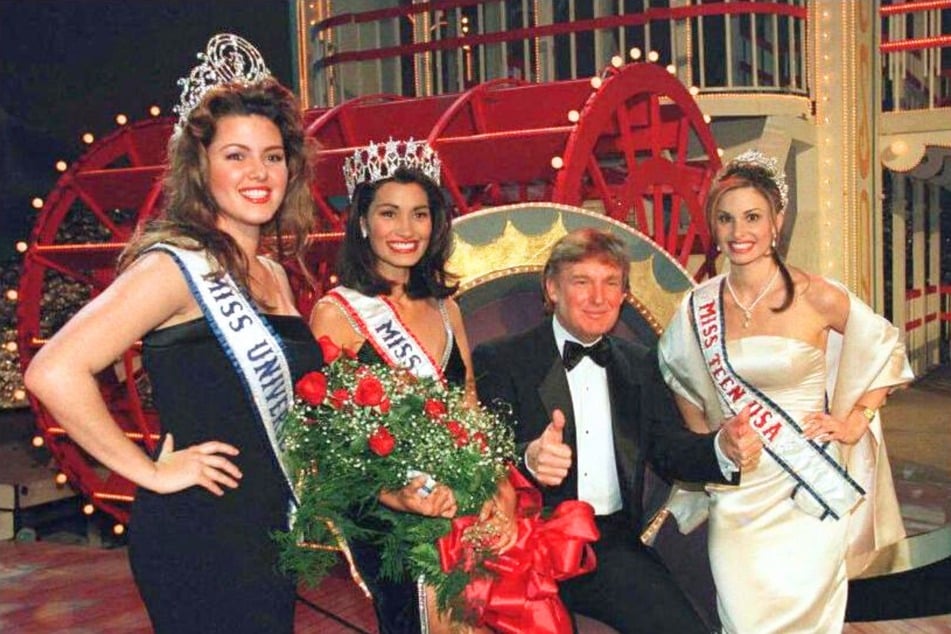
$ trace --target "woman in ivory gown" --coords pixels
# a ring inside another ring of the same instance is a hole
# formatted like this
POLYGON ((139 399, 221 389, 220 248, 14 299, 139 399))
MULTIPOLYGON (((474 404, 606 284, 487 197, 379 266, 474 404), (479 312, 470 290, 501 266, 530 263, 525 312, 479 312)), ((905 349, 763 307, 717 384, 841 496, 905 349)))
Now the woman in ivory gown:
POLYGON ((735 413, 745 414, 765 447, 757 459, 735 466, 742 472, 739 486, 709 485, 709 552, 717 593, 718 611, 724 631, 751 634, 842 631, 846 604, 848 563, 904 536, 876 414, 891 389, 912 379, 898 330, 836 282, 784 264, 774 246, 784 220, 788 189, 774 159, 752 150, 727 163, 714 182, 705 207, 712 236, 730 264, 728 272, 705 282, 689 295, 663 335, 659 348, 661 368, 688 425, 699 432, 714 429, 735 413))

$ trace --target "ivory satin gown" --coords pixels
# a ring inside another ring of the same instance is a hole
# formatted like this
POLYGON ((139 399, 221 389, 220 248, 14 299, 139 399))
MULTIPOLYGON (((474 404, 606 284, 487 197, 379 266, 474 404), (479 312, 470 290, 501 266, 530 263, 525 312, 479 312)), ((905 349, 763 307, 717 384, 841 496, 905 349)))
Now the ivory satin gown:
MULTIPOLYGON (((867 493, 862 503, 846 519, 821 521, 798 508, 790 497, 795 483, 765 451, 756 470, 743 473, 739 487, 708 486, 710 508, 688 494, 681 504, 668 501, 668 507, 684 527, 695 526, 709 510, 709 553, 718 596, 718 611, 725 632, 742 634, 780 634, 842 632, 846 604, 848 565, 858 573, 876 551, 905 537, 878 416, 857 444, 849 448, 848 473, 867 493)), ((829 332, 826 352, 798 339, 770 335, 751 336, 728 342, 726 353, 735 372, 800 423, 806 413, 825 410, 828 392, 832 414, 843 419, 865 392, 882 387, 894 388, 913 380, 899 330, 832 279, 849 296, 850 310, 844 333, 829 332)), ((665 330, 658 348, 663 378, 674 391, 704 411, 710 430, 716 430, 731 413, 724 407, 706 367, 690 318, 690 295, 685 300, 665 330)), ((827 450, 839 463, 843 462, 842 445, 833 442, 827 450)), ((703 283, 722 286, 722 274, 703 283)))
MULTIPOLYGON (((768 453, 763 452, 757 469, 743 473, 740 487, 708 486, 711 497, 709 524, 709 553, 718 596, 718 612, 725 632, 744 634, 841 632, 847 597, 846 556, 848 520, 821 520, 800 510, 791 499, 794 482, 768 453)), ((734 370, 799 422, 808 412, 821 411, 825 405, 826 372, 824 351, 802 341, 776 336, 756 336, 728 342, 727 349, 734 370)), ((838 442, 831 444, 830 451, 840 462, 838 442)))

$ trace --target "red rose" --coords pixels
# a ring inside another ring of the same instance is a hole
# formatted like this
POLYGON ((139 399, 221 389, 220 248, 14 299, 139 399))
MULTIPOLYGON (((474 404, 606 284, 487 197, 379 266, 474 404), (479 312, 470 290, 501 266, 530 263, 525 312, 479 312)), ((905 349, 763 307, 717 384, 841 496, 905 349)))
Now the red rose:
POLYGON ((343 354, 352 360, 356 360, 358 355, 357 351, 353 349, 347 348, 343 348, 343 354))
POLYGON ((330 394, 330 403, 335 409, 339 410, 343 408, 346 403, 350 400, 350 393, 344 388, 337 388, 330 394))
POLYGON ((324 362, 327 364, 333 363, 341 354, 341 348, 335 344, 329 336, 323 335, 318 338, 318 342, 320 346, 324 362))
POLYGON ((426 415, 431 419, 438 420, 447 414, 447 407, 444 402, 436 399, 427 399, 424 404, 423 408, 426 415))
POLYGON ((451 420, 444 423, 450 433, 453 437, 457 447, 461 447, 467 444, 469 439, 468 437, 468 433, 462 425, 457 421, 451 420))
POLYGON ((384 398, 379 405, 379 410, 381 414, 386 414, 390 411, 391 407, 391 402, 388 398, 384 398))
POLYGON ((355 391, 353 399, 357 405, 368 407, 379 405, 382 401, 385 395, 382 383, 375 376, 368 376, 361 379, 360 380, 355 391))
POLYGON ((488 449, 488 443, 487 438, 483 432, 479 431, 472 435, 472 441, 478 444, 481 453, 485 453, 488 449))
POLYGON ((296 383, 295 388, 297 394, 312 406, 318 406, 322 404, 327 394, 327 376, 320 372, 314 371, 306 374, 296 383))
POLYGON ((368 444, 371 451, 379 456, 384 457, 390 454, 393 450, 395 446, 395 440, 390 431, 381 425, 368 439, 368 444))

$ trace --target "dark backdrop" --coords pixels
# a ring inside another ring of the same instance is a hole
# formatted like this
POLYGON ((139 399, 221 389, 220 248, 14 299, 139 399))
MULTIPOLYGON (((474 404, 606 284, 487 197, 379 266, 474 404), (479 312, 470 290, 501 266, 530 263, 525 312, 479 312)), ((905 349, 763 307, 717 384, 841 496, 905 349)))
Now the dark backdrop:
POLYGON ((259 47, 273 73, 285 84, 294 87, 292 64, 291 4, 290 0, 0 0, 0 267, 11 258, 14 242, 28 238, 35 212, 29 204, 33 196, 45 197, 60 176, 53 166, 60 158, 71 163, 85 151, 80 135, 88 131, 101 138, 116 128, 115 116, 122 112, 132 121, 147 118, 150 105, 159 105, 164 115, 171 115, 180 93, 177 78, 187 75, 211 34, 234 31, 259 47))

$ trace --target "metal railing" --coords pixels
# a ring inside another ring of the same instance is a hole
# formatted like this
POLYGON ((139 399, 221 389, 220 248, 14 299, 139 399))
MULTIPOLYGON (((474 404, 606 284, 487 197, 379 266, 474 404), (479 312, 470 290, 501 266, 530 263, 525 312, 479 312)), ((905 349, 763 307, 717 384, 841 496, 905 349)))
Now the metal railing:
POLYGON ((307 25, 308 106, 332 106, 359 95, 387 93, 416 97, 459 92, 484 81, 504 77, 544 82, 592 76, 617 56, 648 57, 670 65, 680 79, 705 91, 762 92, 809 95, 807 20, 807 0, 730 1, 648 0, 546 0, 441 0, 349 13, 332 13, 330 0, 304 0, 307 25))
POLYGON ((943 50, 951 46, 951 34, 944 32, 951 29, 951 0, 924 0, 912 3, 883 2, 880 13, 882 23, 880 48, 884 81, 882 110, 889 111, 921 110, 951 106, 951 56, 943 50))
MULTIPOLYGON (((357 5, 326 0, 298 0, 307 35, 303 42, 308 106, 331 106, 361 95, 387 93, 415 97, 460 92, 473 85, 503 76, 540 82, 591 76, 617 56, 627 57, 633 49, 646 56, 653 51, 659 61, 670 64, 683 82, 706 92, 773 92, 810 96, 808 64, 808 0, 597 0, 432 0, 401 6, 396 0, 362 3, 385 8, 335 14, 333 7, 357 5)), ((884 112, 951 107, 951 26, 951 0, 921 0, 914 2, 883 1, 880 9, 884 112)))

